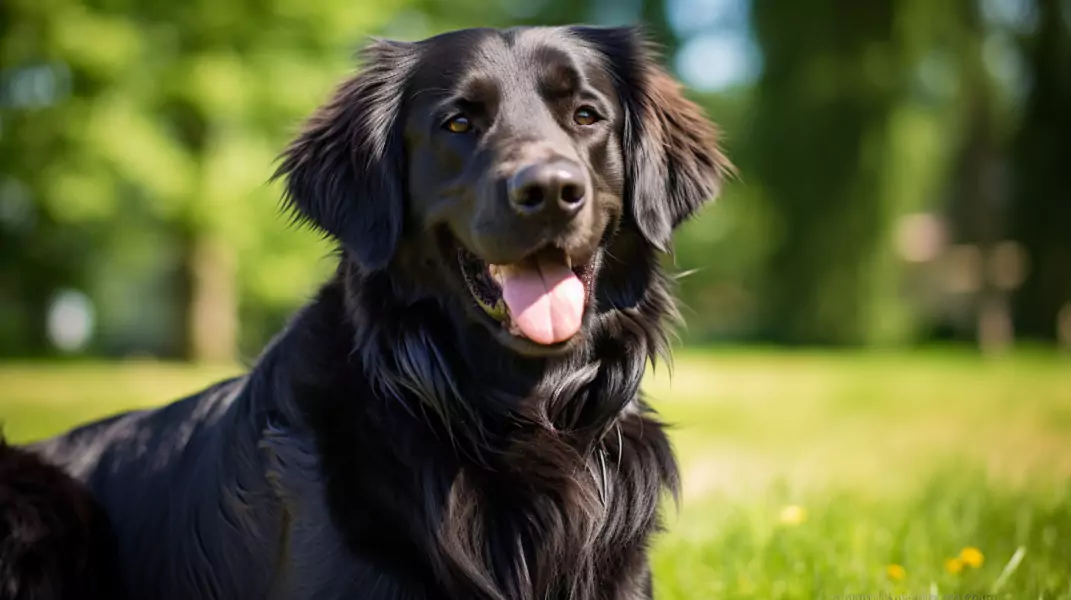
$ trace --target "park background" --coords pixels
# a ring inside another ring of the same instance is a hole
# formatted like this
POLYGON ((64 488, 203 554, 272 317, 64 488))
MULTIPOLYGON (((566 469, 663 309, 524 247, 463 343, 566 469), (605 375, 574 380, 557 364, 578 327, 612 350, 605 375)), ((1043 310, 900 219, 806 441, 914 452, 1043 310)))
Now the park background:
POLYGON ((714 205, 679 231, 670 265, 679 277, 684 318, 674 368, 654 371, 645 388, 673 428, 684 470, 684 494, 654 552, 659 598, 820 598, 846 595, 973 593, 1004 598, 1071 598, 1071 97, 1071 0, 4 0, 0 5, 0 421, 15 442, 39 438, 94 416, 167 401, 244 368, 333 268, 331 245, 279 213, 280 186, 268 182, 275 158, 306 116, 356 67, 354 52, 368 35, 413 40, 458 27, 572 23, 643 24, 664 49, 665 62, 722 128, 724 144, 740 173, 714 205))

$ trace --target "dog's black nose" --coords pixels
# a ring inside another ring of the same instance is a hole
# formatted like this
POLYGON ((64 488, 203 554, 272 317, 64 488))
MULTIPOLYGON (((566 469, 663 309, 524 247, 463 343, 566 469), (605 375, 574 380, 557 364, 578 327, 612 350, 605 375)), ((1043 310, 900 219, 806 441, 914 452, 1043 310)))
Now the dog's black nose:
POLYGON ((534 164, 523 167, 512 176, 508 183, 508 192, 511 205, 520 215, 531 216, 539 215, 569 217, 576 214, 585 203, 585 184, 583 172, 577 164, 563 159, 551 162, 534 164))

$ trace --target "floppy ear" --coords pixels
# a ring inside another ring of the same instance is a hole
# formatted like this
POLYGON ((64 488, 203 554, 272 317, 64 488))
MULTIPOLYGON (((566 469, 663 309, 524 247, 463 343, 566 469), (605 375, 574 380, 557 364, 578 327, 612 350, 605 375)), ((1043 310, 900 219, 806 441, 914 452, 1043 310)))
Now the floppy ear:
POLYGON ((717 130, 698 106, 683 96, 680 84, 658 64, 655 51, 639 29, 630 27, 611 28, 577 27, 573 32, 602 54, 613 74, 619 98, 625 112, 622 142, 626 173, 626 197, 632 216, 641 233, 657 248, 664 251, 669 247, 673 229, 718 193, 723 179, 734 169, 718 147, 717 130))
POLYGON ((364 71, 337 88, 332 98, 309 118, 300 134, 282 154, 282 162, 274 176, 287 178, 284 200, 299 220, 308 221, 338 239, 365 270, 376 270, 385 267, 393 255, 402 230, 404 197, 404 149, 398 120, 404 91, 416 54, 413 44, 377 41, 363 51, 364 71))

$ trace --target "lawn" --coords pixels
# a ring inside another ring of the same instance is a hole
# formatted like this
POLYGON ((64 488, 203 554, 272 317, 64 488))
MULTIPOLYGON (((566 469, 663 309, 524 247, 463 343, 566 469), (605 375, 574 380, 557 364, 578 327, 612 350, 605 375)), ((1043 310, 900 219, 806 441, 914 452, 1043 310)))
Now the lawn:
MULTIPOLYGON (((759 599, 946 598, 1071 599, 1071 357, 1029 352, 987 359, 962 351, 860 354, 747 350, 679 352, 671 375, 662 365, 647 379, 646 389, 665 419, 672 423, 685 477, 680 510, 666 510, 668 532, 659 539, 653 556, 659 599, 755 598, 759 599)), ((179 396, 236 370, 143 362, 115 364, 0 364, 0 417, 10 438, 20 442, 51 433, 93 416, 179 396)))

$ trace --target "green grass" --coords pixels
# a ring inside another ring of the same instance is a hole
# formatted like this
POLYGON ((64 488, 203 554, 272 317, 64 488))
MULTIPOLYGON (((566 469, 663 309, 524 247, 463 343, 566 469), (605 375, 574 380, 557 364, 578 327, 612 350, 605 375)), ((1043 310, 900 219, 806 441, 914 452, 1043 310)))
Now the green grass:
POLYGON ((777 489, 746 499, 715 498, 686 506, 655 551, 655 570, 661 598, 726 598, 795 599, 900 596, 915 598, 970 596, 1016 599, 1071 598, 1068 570, 1071 560, 1071 487, 1056 485, 1011 490, 991 483, 981 473, 952 470, 911 492, 881 498, 854 490, 832 490, 796 495, 777 489), (956 574, 946 571, 946 560, 957 557, 966 546, 981 550, 985 559, 978 569, 966 566, 956 574), (799 524, 783 523, 778 516, 790 502, 805 508, 807 518, 799 524), (889 579, 888 565, 899 565, 905 574, 902 580, 889 579), (1017 552, 1024 552, 1017 567, 1008 565, 1017 552), (1000 582, 1004 569, 1011 572, 1000 582))
MULTIPOLYGON (((679 353, 671 379, 661 366, 647 381, 646 389, 672 429, 682 462, 684 486, 680 511, 666 510, 668 532, 660 538, 653 553, 659 599, 754 598, 758 599, 865 598, 942 598, 1071 599, 1071 358, 1037 353, 988 359, 961 352, 882 353, 854 354, 746 350, 679 353), (950 574, 945 563, 967 547, 979 548, 984 564, 950 574), (887 567, 901 565, 904 577, 890 578, 887 567)), ((236 370, 153 363, 54 365, 0 364, 0 417, 10 438, 22 441, 53 433, 89 418, 123 408, 149 405, 190 392, 236 370)))

